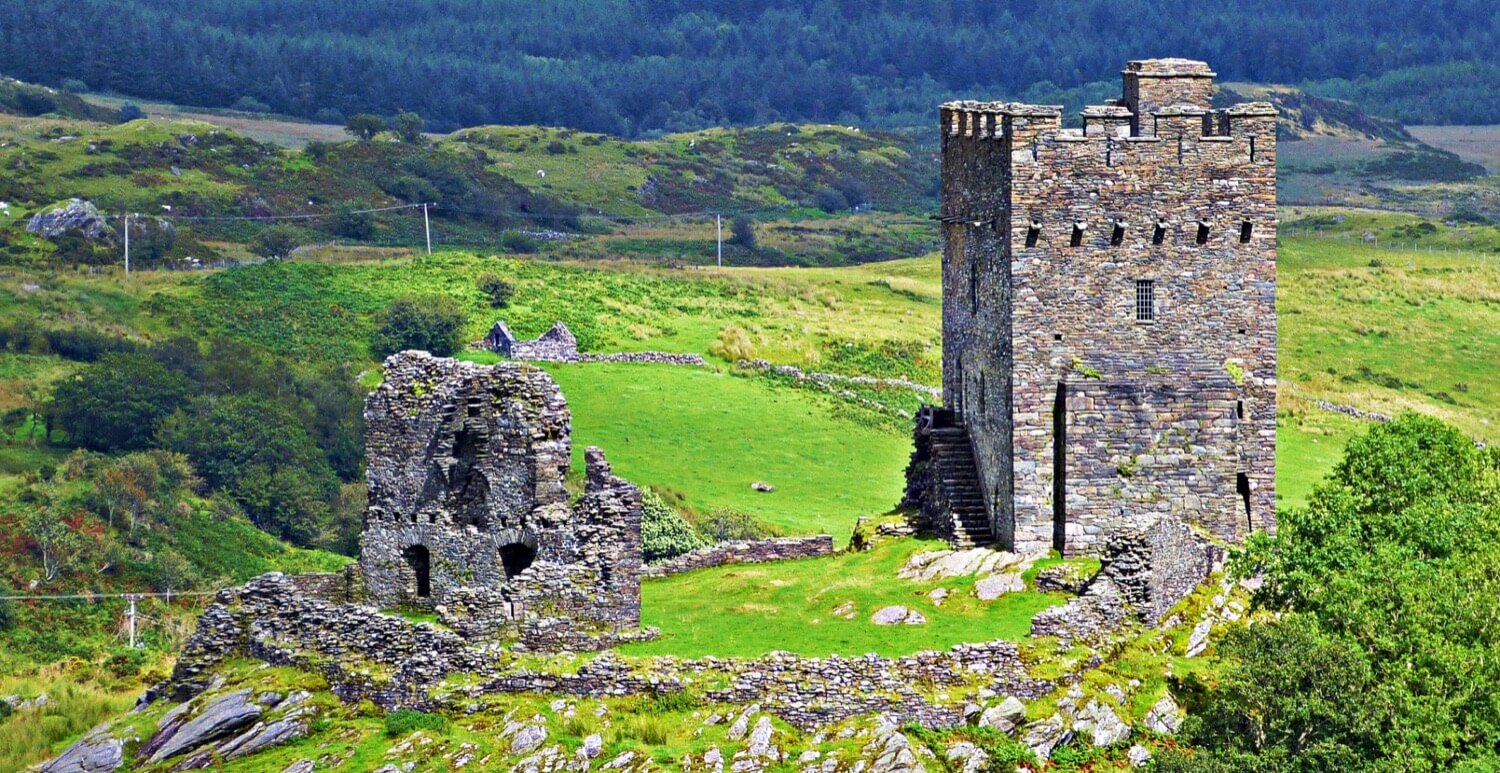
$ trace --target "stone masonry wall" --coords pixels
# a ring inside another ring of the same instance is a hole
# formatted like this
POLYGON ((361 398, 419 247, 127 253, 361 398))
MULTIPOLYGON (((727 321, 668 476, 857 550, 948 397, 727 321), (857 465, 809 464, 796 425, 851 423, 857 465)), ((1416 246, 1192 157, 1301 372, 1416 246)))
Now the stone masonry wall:
POLYGON ((832 535, 825 535, 724 542, 698 549, 659 563, 646 565, 643 572, 646 577, 660 578, 695 570, 733 564, 749 564, 799 559, 831 555, 834 551, 832 535))
POLYGON ((1062 130, 1058 108, 987 103, 950 103, 942 109, 944 160, 944 389, 947 406, 958 411, 970 433, 999 542, 1016 551, 1059 548, 1070 554, 1098 552, 1111 525, 1140 510, 1178 513, 1226 540, 1239 541, 1252 529, 1274 529, 1275 373, 1275 114, 1267 103, 1242 104, 1222 111, 1209 110, 1213 74, 1201 62, 1149 60, 1128 65, 1122 102, 1086 110, 1086 130, 1062 130), (1154 321, 1136 321, 1136 281, 1154 282, 1154 321), (1066 510, 1057 529, 1054 487, 1059 460, 1066 510), (1062 405, 1064 453, 1054 453, 1055 409, 1062 405))

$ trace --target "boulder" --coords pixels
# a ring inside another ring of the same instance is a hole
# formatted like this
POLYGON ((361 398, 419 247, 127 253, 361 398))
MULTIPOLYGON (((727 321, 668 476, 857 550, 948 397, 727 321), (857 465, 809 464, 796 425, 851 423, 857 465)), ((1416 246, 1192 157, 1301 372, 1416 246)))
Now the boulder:
POLYGON ((102 725, 92 730, 58 757, 41 765, 38 769, 39 773, 107 773, 120 769, 124 763, 124 743, 111 735, 109 725, 102 725))
POLYGON ((150 758, 150 762, 157 762, 194 749, 230 734, 255 722, 261 715, 263 708, 250 699, 251 690, 240 690, 209 702, 196 716, 176 727, 169 738, 157 746, 150 758))
POLYGON ((969 742, 959 742, 947 750, 944 756, 948 764, 948 769, 960 773, 984 773, 988 768, 989 756, 984 750, 969 742))
POLYGON ((1151 760, 1151 752, 1143 746, 1137 744, 1130 747, 1128 751, 1127 757, 1132 767, 1143 767, 1151 760))
POLYGON ((1089 733, 1091 742, 1096 746, 1110 746, 1125 740, 1131 735, 1130 727, 1122 721, 1113 709, 1095 699, 1090 701, 1084 708, 1074 726, 1076 731, 1089 733))
POLYGON ((535 750, 547 739, 547 732, 544 726, 538 725, 528 725, 516 733, 511 741, 510 750, 512 754, 523 754, 535 750))
POLYGON ((1065 732, 1063 721, 1060 715, 1055 714, 1050 717, 1027 725, 1022 737, 1022 743, 1032 750, 1039 760, 1047 760, 1060 742, 1065 732))
POLYGON ((975 594, 980 601, 992 601, 1008 593, 1020 592, 1025 590, 1025 583, 1020 573, 1007 572, 1007 573, 991 575, 978 580, 975 585, 975 594))
POLYGON ((88 239, 96 240, 113 236, 113 229, 92 203, 75 198, 69 200, 62 206, 34 215, 27 224, 26 230, 48 239, 55 239, 71 231, 76 231, 88 239))
POLYGON ((1026 713, 1025 705, 1015 697, 1008 697, 1000 703, 984 710, 981 714, 977 724, 983 727, 989 727, 1008 733, 1025 721, 1026 713))
POLYGON ((872 616, 871 621, 877 625, 889 625, 904 624, 909 625, 924 624, 928 621, 921 613, 900 605, 892 605, 877 610, 872 616))
POLYGON ((1147 713, 1144 721, 1145 727, 1153 732, 1165 735, 1172 735, 1176 733, 1181 723, 1180 709, 1169 693, 1155 703, 1147 713))

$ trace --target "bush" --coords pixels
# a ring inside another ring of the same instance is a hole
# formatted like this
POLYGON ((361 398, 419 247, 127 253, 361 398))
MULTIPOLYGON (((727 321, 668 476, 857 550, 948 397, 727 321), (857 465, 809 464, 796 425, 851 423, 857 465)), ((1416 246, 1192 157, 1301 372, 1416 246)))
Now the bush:
POLYGON ((641 529, 644 560, 649 563, 665 560, 691 551, 704 545, 703 541, 686 520, 654 491, 645 488, 642 493, 643 515, 641 529))
POLYGON ((540 247, 540 242, 533 237, 514 229, 509 229, 502 232, 500 239, 500 243, 503 248, 513 253, 531 254, 537 251, 540 247))
POLYGON ((730 541, 762 539, 771 535, 770 530, 762 523, 747 514, 725 508, 718 508, 698 524, 698 532, 706 540, 713 543, 730 541))
POLYGON ((463 330, 467 322, 467 315, 450 296, 439 295, 397 297, 386 311, 372 338, 371 351, 378 358, 409 349, 424 350, 436 356, 452 356, 464 346, 463 330))
POLYGON ((480 276, 476 283, 478 288, 484 295, 492 308, 506 308, 515 293, 515 286, 495 272, 486 272, 480 276))
POLYGON ((88 84, 81 80, 74 78, 69 78, 62 81, 62 89, 68 93, 77 94, 85 93, 90 91, 88 84))
POLYGON ((1330 476, 1331 485, 1344 489, 1359 501, 1364 512, 1395 514, 1419 501, 1436 498, 1448 501, 1473 500, 1482 479, 1484 456, 1463 433, 1439 420, 1408 412, 1389 423, 1376 425, 1369 432, 1350 441, 1341 460, 1330 476))
POLYGON ((823 188, 814 193, 814 206, 827 213, 846 211, 850 209, 850 203, 843 193, 833 188, 823 188))
POLYGON ((569 151, 567 147, 563 142, 554 139, 545 146, 546 152, 550 154, 563 154, 569 151))
POLYGON ((752 343, 748 332, 736 325, 728 325, 720 330, 716 340, 710 346, 710 353, 720 357, 732 363, 741 359, 750 359, 754 351, 752 343))
MULTIPOLYGON (((14 603, 11 599, 0 598, 0 631, 7 631, 14 627, 15 621, 15 610, 14 603)), ((13 595, 11 590, 6 584, 0 584, 0 596, 13 595)), ((4 704, 4 708, 8 709, 9 705, 0 700, 0 704, 4 704)), ((1 713, 0 717, 4 717, 1 713)))
POLYGON ((425 121, 416 113, 408 111, 400 111, 393 121, 392 128, 403 141, 410 144, 421 142, 425 121))
POLYGON ((438 714, 403 709, 393 712, 386 716, 384 724, 387 737, 395 737, 404 736, 420 730, 441 734, 449 733, 450 724, 447 718, 438 714))
POLYGON ((136 105, 132 103, 126 102, 118 109, 116 117, 118 121, 122 123, 137 120, 146 117, 144 111, 136 105))
POLYGON ((236 100, 231 107, 232 109, 244 112, 261 113, 267 113, 271 111, 271 106, 266 103, 259 100, 252 96, 246 95, 236 100))
POLYGON ((340 208, 333 221, 331 229, 336 235, 355 240, 367 240, 374 236, 375 230, 375 225, 372 213, 359 211, 347 206, 340 208))
POLYGON ((276 225, 268 228, 256 235, 249 245, 253 254, 268 260, 279 260, 289 258, 294 250, 299 246, 301 241, 299 233, 290 226, 276 225))
POLYGON ((730 243, 753 249, 756 245, 756 238, 752 220, 748 216, 738 215, 733 218, 731 225, 731 236, 730 243))
POLYGON ((365 113, 359 113, 349 118, 345 124, 345 132, 361 141, 369 141, 382 132, 386 130, 387 126, 384 120, 378 116, 365 113))
POLYGON ((109 354, 74 375, 59 382, 47 411, 51 423, 66 432, 74 444, 92 450, 107 452, 144 449, 150 446, 158 427, 168 416, 186 404, 195 391, 195 385, 183 375, 171 371, 151 357, 133 354, 109 354))
POLYGON ((630 718, 621 725, 620 736, 637 740, 649 746, 664 746, 670 738, 670 728, 666 721, 660 717, 647 715, 637 715, 630 718))

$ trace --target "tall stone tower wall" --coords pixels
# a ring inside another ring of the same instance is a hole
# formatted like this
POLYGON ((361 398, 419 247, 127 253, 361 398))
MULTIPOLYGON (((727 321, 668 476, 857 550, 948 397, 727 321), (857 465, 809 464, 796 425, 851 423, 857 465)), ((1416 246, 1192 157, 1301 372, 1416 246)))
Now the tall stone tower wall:
POLYGON ((944 282, 945 400, 968 429, 997 538, 1007 548, 1093 552, 1114 524, 1143 513, 1167 511, 1236 542, 1253 529, 1274 529, 1275 375, 1275 114, 1268 104, 1248 104, 1222 111, 1209 110, 1212 74, 1204 64, 1182 60, 1149 60, 1126 67, 1124 100, 1085 110, 1082 130, 1062 129, 1058 108, 987 103, 951 103, 942 109, 945 237, 944 282))

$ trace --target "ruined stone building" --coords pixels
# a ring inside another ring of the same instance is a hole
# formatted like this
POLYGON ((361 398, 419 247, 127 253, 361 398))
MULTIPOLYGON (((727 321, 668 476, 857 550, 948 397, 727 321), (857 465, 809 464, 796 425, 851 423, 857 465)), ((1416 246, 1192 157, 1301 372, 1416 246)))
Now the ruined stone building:
POLYGON ((1225 540, 1240 541, 1253 529, 1274 529, 1276 338, 1275 112, 1268 103, 1212 108, 1213 72, 1201 61, 1162 59, 1130 62, 1124 71, 1123 99, 1082 111, 1082 129, 1064 129, 1059 107, 958 101, 941 107, 942 163, 944 409, 923 409, 907 494, 933 528, 961 544, 992 544, 1016 550, 1057 549, 1067 554, 1097 552, 1105 535, 1130 518, 1171 513, 1225 540))
POLYGON ((558 322, 535 340, 519 340, 504 321, 496 321, 484 340, 485 347, 505 357, 522 360, 573 362, 579 360, 577 339, 564 323, 558 322))
POLYGON ((563 484, 570 457, 570 411, 557 385, 545 372, 527 364, 507 363, 485 366, 405 351, 386 359, 384 382, 366 402, 368 506, 359 563, 367 594, 382 606, 437 610, 446 624, 473 639, 512 634, 536 644, 553 637, 565 646, 583 646, 576 639, 631 630, 639 626, 641 554, 639 489, 612 475, 601 451, 588 449, 586 493, 574 504, 563 484))

